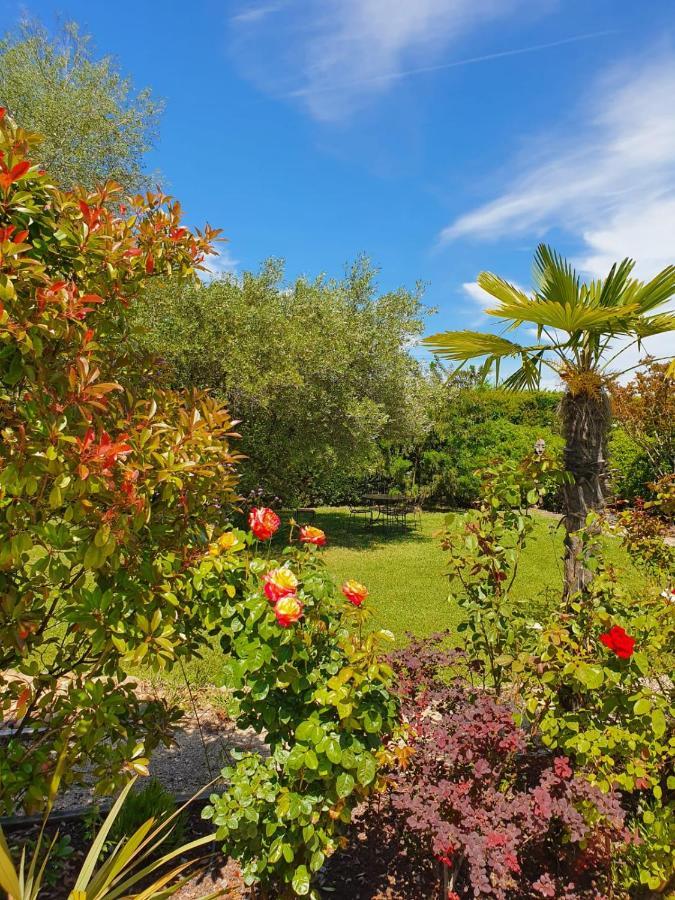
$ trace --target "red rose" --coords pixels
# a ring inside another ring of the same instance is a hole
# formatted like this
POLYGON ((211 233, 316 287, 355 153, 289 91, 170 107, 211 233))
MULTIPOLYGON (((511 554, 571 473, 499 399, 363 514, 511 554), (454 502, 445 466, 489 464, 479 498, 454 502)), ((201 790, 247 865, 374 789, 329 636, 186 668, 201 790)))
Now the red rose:
POLYGON ((255 508, 250 511, 248 520, 249 526, 256 538, 263 541, 269 540, 279 528, 281 521, 279 517, 271 508, 255 508))
POLYGON ((273 603, 275 603, 284 597, 295 593, 298 585, 298 580, 294 574, 286 565, 285 566, 272 570, 263 576, 264 587, 264 591, 269 600, 273 603))
POLYGON ((635 639, 627 634, 623 628, 615 625, 606 633, 600 635, 600 640, 607 648, 611 650, 621 659, 627 659, 631 657, 634 651, 635 639))
POLYGON ((342 592, 349 601, 349 602, 358 607, 362 604, 368 595, 368 591, 365 586, 354 580, 348 580, 341 587, 342 592))
POLYGON ((326 543, 326 535, 321 529, 307 525, 300 528, 299 538, 301 542, 306 543, 313 544, 317 546, 324 546, 326 543))
POLYGON ((286 628, 300 620, 303 613, 303 604, 295 594, 290 594, 279 599, 274 607, 274 611, 278 624, 282 627, 286 628))

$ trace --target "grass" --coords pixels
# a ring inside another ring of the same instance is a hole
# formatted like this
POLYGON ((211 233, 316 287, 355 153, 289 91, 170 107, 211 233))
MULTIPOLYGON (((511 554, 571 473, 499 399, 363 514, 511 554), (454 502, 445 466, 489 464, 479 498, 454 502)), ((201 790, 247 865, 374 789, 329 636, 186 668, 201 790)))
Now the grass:
MULTIPOLYGON (((444 555, 434 534, 443 527, 444 513, 423 512, 421 523, 416 529, 367 528, 361 523, 351 524, 346 508, 323 508, 318 510, 315 524, 326 532, 328 541, 325 557, 328 569, 338 582, 353 578, 365 584, 371 592, 367 602, 373 613, 373 627, 391 629, 399 643, 404 642, 407 631, 422 636, 445 629, 455 630, 462 616, 455 600, 449 599, 449 586, 444 574, 444 555)), ((515 586, 519 596, 537 605, 548 595, 552 598, 559 595, 562 583, 563 531, 557 526, 557 518, 537 514, 536 525, 520 564, 515 586)), ((200 659, 193 659, 185 664, 185 673, 191 685, 197 688, 222 685, 222 654, 217 644, 200 659)), ((179 667, 170 673, 162 674, 161 683, 178 688, 186 682, 179 667)), ((615 563, 628 562, 618 547, 610 544, 607 555, 615 563)))

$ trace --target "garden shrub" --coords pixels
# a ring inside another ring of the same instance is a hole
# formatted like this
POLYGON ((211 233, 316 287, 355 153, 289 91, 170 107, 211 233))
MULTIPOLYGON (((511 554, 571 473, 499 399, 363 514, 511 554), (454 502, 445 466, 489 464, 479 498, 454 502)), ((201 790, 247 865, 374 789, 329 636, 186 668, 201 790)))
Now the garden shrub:
POLYGON ((645 495, 647 483, 654 479, 654 470, 645 452, 630 436, 619 423, 614 423, 610 435, 608 446, 610 481, 612 494, 615 499, 632 501, 645 495))
POLYGON ((392 807, 404 816, 407 829, 417 837, 420 850, 434 856, 445 868, 450 897, 493 897, 499 900, 516 897, 593 898, 604 896, 611 883, 611 858, 631 841, 624 824, 625 815, 616 793, 605 793, 574 771, 565 755, 544 752, 530 733, 515 723, 513 707, 448 672, 467 665, 461 654, 447 650, 447 635, 437 635, 425 640, 414 640, 393 658, 403 715, 409 726, 412 751, 407 767, 396 775, 392 798, 392 807))
MULTIPOLYGON (((204 816, 214 820, 225 851, 241 861, 245 880, 275 889, 271 896, 317 896, 311 882, 327 857, 337 848, 355 805, 381 784, 380 769, 387 756, 382 739, 396 728, 397 704, 390 691, 391 669, 378 655, 378 644, 389 637, 388 633, 363 631, 368 612, 362 605, 367 592, 361 585, 348 581, 338 593, 317 551, 326 540, 320 530, 307 526, 299 531, 299 542, 286 547, 278 558, 270 558, 270 551, 253 542, 253 553, 221 556, 217 551, 200 565, 206 579, 215 571, 230 583, 242 582, 241 598, 221 606, 222 646, 228 660, 228 682, 232 690, 231 712, 236 723, 264 735, 271 755, 245 754, 223 772, 228 787, 224 795, 213 795, 204 816)), ((265 542, 276 525, 273 517, 263 524, 260 511, 253 510, 250 520, 253 531, 265 542)), ((251 533, 233 531, 234 548, 251 542, 251 533)))
POLYGON ((125 679, 127 667, 141 662, 158 669, 194 653, 205 642, 203 598, 191 588, 191 567, 206 548, 208 530, 227 518, 234 498, 236 454, 230 449, 232 423, 225 408, 203 393, 179 394, 160 388, 148 362, 133 355, 126 313, 149 278, 165 273, 188 279, 209 251, 215 231, 192 233, 180 224, 180 206, 159 194, 123 201, 114 183, 93 192, 60 192, 39 164, 39 140, 16 126, 0 109, 0 541, 0 713, 17 726, 0 753, 0 811, 11 812, 21 803, 30 810, 50 803, 55 790, 82 778, 84 766, 101 791, 111 790, 132 772, 146 772, 147 755, 160 740, 168 741, 179 711, 161 702, 143 700, 125 679))
POLYGON ((622 539, 633 562, 644 570, 642 580, 630 579, 605 560, 600 520, 592 515, 581 537, 588 566, 595 574, 587 589, 566 601, 525 608, 511 597, 511 586, 532 523, 524 507, 523 490, 527 490, 532 501, 545 488, 531 458, 515 469, 503 466, 485 472, 482 499, 478 510, 450 523, 443 539, 450 556, 449 573, 459 581, 458 600, 467 617, 459 627, 466 637, 469 670, 478 673, 483 689, 512 697, 517 722, 549 751, 566 755, 577 775, 605 792, 621 791, 627 826, 639 839, 628 844, 612 874, 612 884, 621 897, 646 888, 662 890, 672 879, 675 830, 672 764, 675 747, 672 673, 675 669, 675 610, 673 596, 675 551, 663 542, 666 527, 657 513, 673 509, 673 478, 654 486, 655 500, 621 514, 612 528, 622 539))
POLYGON ((649 476, 644 481, 654 481, 671 474, 675 468, 675 396, 672 363, 647 360, 647 364, 636 372, 627 384, 612 382, 610 386, 613 414, 622 429, 634 445, 642 451, 642 456, 649 468, 649 476))

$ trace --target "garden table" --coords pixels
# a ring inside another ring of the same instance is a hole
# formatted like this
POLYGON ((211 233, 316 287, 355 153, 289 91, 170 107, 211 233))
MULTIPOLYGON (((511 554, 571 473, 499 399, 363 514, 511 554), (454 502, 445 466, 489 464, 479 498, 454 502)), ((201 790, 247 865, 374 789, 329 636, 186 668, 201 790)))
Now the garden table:
POLYGON ((370 525, 374 525, 376 521, 384 519, 384 524, 389 524, 397 518, 392 513, 395 507, 407 506, 413 501, 404 495, 381 493, 370 493, 363 495, 362 499, 366 503, 374 510, 378 510, 378 516, 374 517, 371 513, 370 525))

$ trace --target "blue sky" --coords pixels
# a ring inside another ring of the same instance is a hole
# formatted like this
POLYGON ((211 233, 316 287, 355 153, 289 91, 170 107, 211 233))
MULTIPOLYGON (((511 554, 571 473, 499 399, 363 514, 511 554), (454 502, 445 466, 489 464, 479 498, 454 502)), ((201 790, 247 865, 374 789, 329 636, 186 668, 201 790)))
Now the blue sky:
POLYGON ((66 0, 17 3, 0 0, 0 29, 13 27, 21 15, 36 17, 52 29, 60 20, 74 19, 93 35, 100 54, 113 54, 138 88, 148 86, 166 102, 159 143, 148 164, 161 170, 169 190, 181 199, 191 224, 209 220, 231 238, 221 264, 254 269, 269 255, 286 258, 288 274, 340 274, 346 262, 365 251, 380 268, 382 289, 428 281, 427 302, 439 308, 429 330, 480 325, 484 300, 474 282, 478 271, 489 268, 527 287, 533 250, 540 239, 551 241, 589 273, 601 274, 617 256, 635 255, 645 276, 673 259, 675 244, 675 5, 671 0, 277 0, 242 2, 142 0, 66 0))

